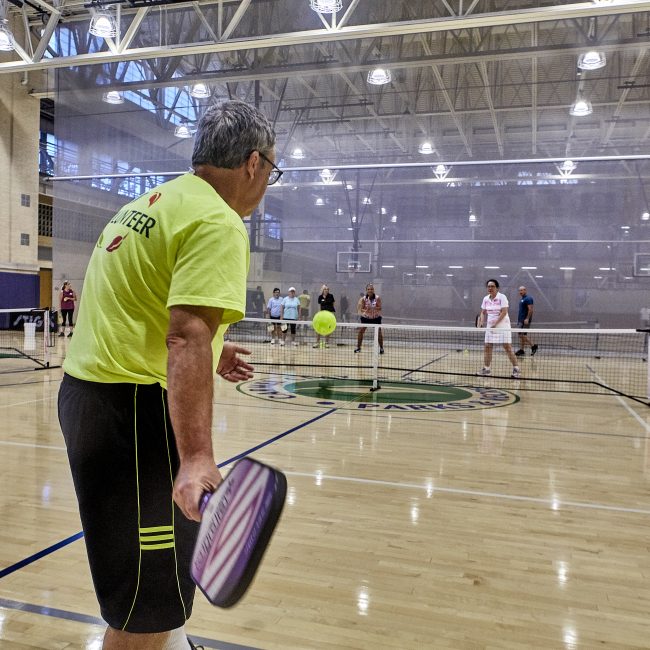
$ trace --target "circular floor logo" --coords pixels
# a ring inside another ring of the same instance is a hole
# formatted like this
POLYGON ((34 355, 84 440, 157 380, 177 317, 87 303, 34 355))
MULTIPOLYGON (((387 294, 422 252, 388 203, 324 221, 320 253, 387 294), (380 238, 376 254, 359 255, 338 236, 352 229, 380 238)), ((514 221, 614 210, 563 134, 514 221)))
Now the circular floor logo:
POLYGON ((317 378, 298 377, 294 375, 278 375, 250 381, 237 385, 239 391, 250 396, 271 401, 290 403, 299 406, 330 407, 357 410, 432 411, 449 410, 472 410, 505 406, 518 402, 518 396, 505 390, 485 387, 460 387, 443 384, 439 385, 391 382, 380 382, 381 390, 371 391, 372 383, 368 381, 349 379, 317 378))

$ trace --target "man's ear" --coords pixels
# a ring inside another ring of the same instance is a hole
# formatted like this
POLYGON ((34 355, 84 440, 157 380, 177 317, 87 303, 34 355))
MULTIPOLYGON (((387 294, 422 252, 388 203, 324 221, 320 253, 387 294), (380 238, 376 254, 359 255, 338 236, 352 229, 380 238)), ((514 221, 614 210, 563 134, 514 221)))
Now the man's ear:
POLYGON ((257 151, 253 151, 249 156, 245 163, 246 172, 248 177, 252 180, 256 175, 259 159, 259 154, 257 151))

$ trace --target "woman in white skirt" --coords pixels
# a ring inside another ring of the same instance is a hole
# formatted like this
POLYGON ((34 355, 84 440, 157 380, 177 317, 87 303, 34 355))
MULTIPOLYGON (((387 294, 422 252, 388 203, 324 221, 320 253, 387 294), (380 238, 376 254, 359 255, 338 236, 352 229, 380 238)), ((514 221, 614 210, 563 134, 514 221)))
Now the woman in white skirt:
POLYGON ((498 291, 500 285, 496 279, 489 279, 486 284, 488 294, 483 298, 478 326, 486 328, 484 351, 484 366, 477 374, 481 376, 491 376, 491 363, 494 343, 502 345, 512 364, 513 368, 511 377, 518 380, 522 374, 517 363, 517 359, 512 350, 511 341, 511 326, 508 314, 509 303, 506 296, 498 291))

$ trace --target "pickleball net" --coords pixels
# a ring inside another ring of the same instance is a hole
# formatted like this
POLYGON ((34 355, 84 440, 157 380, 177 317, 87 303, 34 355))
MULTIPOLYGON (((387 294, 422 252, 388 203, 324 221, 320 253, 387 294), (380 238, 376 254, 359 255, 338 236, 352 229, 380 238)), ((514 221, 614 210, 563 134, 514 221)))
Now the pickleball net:
POLYGON ((44 369, 50 367, 50 359, 51 335, 50 328, 45 325, 50 322, 50 311, 45 309, 19 308, 0 309, 0 373, 39 369, 44 369))
POLYGON ((627 329, 511 329, 512 351, 520 349, 519 333, 525 333, 537 347, 536 355, 531 356, 531 347, 525 347, 525 354, 516 358, 522 374, 520 380, 511 379, 512 366, 501 345, 494 343, 490 377, 476 376, 484 364, 485 330, 474 328, 383 325, 384 353, 380 355, 377 326, 368 325, 360 352, 356 353, 359 323, 339 323, 334 333, 316 344, 316 335, 309 322, 299 321, 294 345, 286 332, 284 342, 272 339, 268 319, 245 319, 229 329, 229 339, 249 347, 253 353, 252 362, 259 372, 278 372, 317 377, 344 378, 369 381, 376 387, 383 381, 466 386, 488 386, 496 388, 621 395, 648 404, 650 384, 647 359, 648 331, 627 329))

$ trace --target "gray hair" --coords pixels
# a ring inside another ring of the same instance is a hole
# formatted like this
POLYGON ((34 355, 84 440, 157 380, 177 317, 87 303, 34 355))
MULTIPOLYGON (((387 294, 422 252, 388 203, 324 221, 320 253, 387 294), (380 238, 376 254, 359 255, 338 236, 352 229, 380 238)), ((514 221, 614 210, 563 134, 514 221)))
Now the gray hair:
POLYGON ((267 156, 275 145, 275 132, 269 120, 256 107, 240 101, 229 101, 210 106, 199 121, 192 157, 192 165, 207 164, 217 167, 232 169, 239 167, 246 161, 251 152, 258 151, 267 156))

